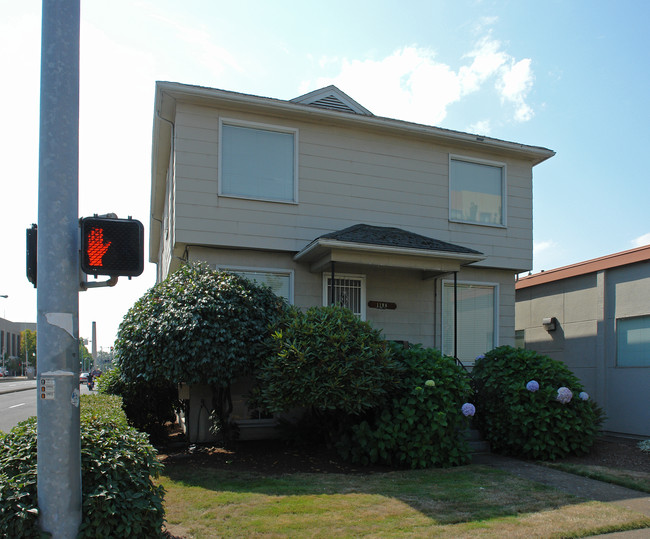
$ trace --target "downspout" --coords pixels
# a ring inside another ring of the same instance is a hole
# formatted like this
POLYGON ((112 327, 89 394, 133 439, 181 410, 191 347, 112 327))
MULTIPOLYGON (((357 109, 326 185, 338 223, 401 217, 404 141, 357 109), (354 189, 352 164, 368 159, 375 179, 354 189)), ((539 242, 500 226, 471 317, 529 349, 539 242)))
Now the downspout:
MULTIPOLYGON (((174 222, 175 220, 175 159, 174 155, 175 149, 175 126, 173 122, 163 117, 157 109, 155 114, 158 119, 169 124, 171 132, 170 137, 170 161, 169 166, 170 176, 170 180, 169 188, 171 192, 169 214, 170 218, 167 223, 171 234, 171 216, 174 215, 174 222)), ((164 224, 164 214, 163 216, 163 220, 160 220, 151 215, 151 218, 161 222, 161 235, 165 235, 164 224)))

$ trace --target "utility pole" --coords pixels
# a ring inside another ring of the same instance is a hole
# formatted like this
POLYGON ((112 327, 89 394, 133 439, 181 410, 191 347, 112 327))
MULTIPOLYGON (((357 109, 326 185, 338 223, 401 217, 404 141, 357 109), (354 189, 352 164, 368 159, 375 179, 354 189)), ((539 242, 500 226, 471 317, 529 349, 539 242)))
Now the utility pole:
POLYGON ((78 317, 79 261, 78 175, 79 133, 79 64, 80 0, 42 0, 42 7, 38 227, 37 263, 38 269, 37 314, 38 384, 37 417, 38 421, 37 484, 40 528, 56 539, 71 539, 76 537, 81 519, 81 478, 78 317))

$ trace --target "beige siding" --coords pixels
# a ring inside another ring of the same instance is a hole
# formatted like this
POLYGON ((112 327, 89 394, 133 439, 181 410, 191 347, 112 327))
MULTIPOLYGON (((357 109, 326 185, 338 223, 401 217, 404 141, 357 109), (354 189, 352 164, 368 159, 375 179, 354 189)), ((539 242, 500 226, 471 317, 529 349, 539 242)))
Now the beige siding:
MULTIPOLYGON (((440 347, 442 341, 440 316, 436 320, 435 305, 441 306, 441 289, 442 279, 423 280, 420 273, 415 271, 364 267, 345 267, 345 273, 364 275, 366 279, 366 301, 392 302, 398 306, 395 310, 383 310, 367 307, 366 319, 388 339, 404 340, 430 347, 440 347)), ((202 260, 216 267, 260 268, 293 272, 294 304, 303 309, 323 304, 323 273, 311 273, 302 265, 296 264, 290 254, 247 250, 208 249, 192 247, 189 251, 190 260, 202 260)), ((512 273, 507 271, 466 269, 459 273, 459 280, 498 284, 498 344, 514 344, 514 283, 512 273)))
POLYGON ((489 257, 480 265, 521 270, 530 268, 532 257, 532 177, 530 164, 522 161, 505 160, 498 155, 469 153, 457 148, 437 146, 427 141, 410 138, 401 138, 356 130, 251 115, 239 112, 197 107, 178 103, 175 121, 176 187, 176 242, 297 252, 317 236, 358 223, 397 227, 479 250, 489 257), (291 204, 218 197, 218 130, 220 116, 299 129, 299 203, 291 204), (450 153, 507 163, 507 228, 491 227, 449 222, 448 158, 450 153))

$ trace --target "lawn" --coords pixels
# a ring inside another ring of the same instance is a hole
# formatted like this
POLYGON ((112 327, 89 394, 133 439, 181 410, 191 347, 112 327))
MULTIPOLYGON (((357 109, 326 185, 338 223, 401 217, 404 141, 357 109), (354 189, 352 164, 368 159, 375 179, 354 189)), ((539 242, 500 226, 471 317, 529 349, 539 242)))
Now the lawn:
POLYGON ((198 466, 190 462, 169 462, 160 481, 166 489, 165 501, 168 532, 187 538, 240 537, 455 537, 581 537, 605 532, 650 526, 650 518, 610 504, 586 501, 488 467, 474 465, 448 469, 435 469, 364 474, 308 473, 273 475, 198 466))

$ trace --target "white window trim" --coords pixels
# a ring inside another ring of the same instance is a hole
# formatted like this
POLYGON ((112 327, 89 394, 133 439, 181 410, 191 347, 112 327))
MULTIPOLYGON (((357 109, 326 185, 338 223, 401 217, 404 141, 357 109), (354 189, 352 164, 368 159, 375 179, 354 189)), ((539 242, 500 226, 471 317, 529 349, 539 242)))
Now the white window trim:
POLYGON ((237 119, 225 118, 219 117, 219 123, 218 146, 218 174, 217 172, 218 194, 219 197, 253 200, 286 204, 298 205, 298 195, 299 191, 298 186, 298 173, 299 169, 298 164, 298 152, 299 146, 298 142, 299 130, 296 128, 246 121, 237 119), (222 192, 222 179, 221 174, 222 168, 223 128, 224 124, 230 126, 243 127, 268 131, 293 134, 294 140, 294 185, 293 200, 287 200, 248 196, 222 192))
MULTIPOLYGON (((361 281, 360 300, 360 319, 365 322, 366 318, 366 276, 362 274, 357 274, 341 273, 335 272, 334 277, 336 279, 356 279, 361 281)), ((332 276, 331 272, 323 272, 322 287, 322 294, 323 306, 330 306, 330 300, 328 292, 328 279, 332 276)))
POLYGON ((507 203, 508 199, 507 194, 507 164, 503 162, 494 161, 476 158, 455 154, 449 154, 448 159, 448 176, 449 198, 448 209, 449 207, 449 221, 459 223, 472 225, 502 228, 507 228, 507 203), (502 168, 502 224, 484 223, 459 219, 452 217, 452 192, 451 175, 452 161, 463 161, 469 163, 480 164, 502 168))
POLYGON ((218 271, 229 271, 234 273, 239 272, 246 272, 267 273, 281 275, 289 275, 289 303, 294 304, 294 270, 279 268, 273 268, 249 266, 219 265, 215 266, 218 271))
MULTIPOLYGON (((500 291, 500 284, 496 282, 470 281, 463 281, 457 280, 457 286, 466 285, 471 285, 488 287, 492 287, 494 290, 494 304, 493 308, 494 312, 494 325, 493 348, 499 347, 499 339, 500 331, 499 319, 500 291)), ((445 321, 444 289, 445 285, 451 285, 452 289, 454 284, 453 279, 442 279, 441 300, 441 349, 444 348, 445 335, 444 331, 446 319, 445 321)), ((473 358, 471 362, 473 365, 475 357, 473 358)), ((468 360, 465 360, 464 364, 468 364, 468 360)))

